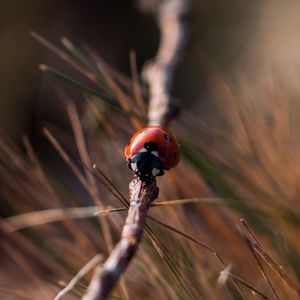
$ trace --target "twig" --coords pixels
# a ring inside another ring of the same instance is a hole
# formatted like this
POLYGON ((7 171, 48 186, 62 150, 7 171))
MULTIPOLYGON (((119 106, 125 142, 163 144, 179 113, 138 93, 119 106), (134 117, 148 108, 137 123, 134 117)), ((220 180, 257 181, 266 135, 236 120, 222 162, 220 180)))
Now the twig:
MULTIPOLYGON (((144 80, 148 81, 150 97, 148 115, 148 125, 160 125, 166 127, 171 117, 170 110, 170 99, 169 92, 174 68, 179 56, 179 53, 183 45, 184 27, 181 21, 182 17, 186 12, 188 5, 188 0, 167 0, 158 2, 158 21, 161 32, 161 39, 158 53, 153 62, 146 65, 143 71, 144 80)), ((151 182, 144 182, 134 178, 129 185, 130 203, 127 219, 123 228, 121 240, 116 246, 103 266, 101 270, 97 270, 94 275, 86 294, 83 298, 85 300, 103 300, 107 298, 114 286, 136 252, 143 232, 148 210, 151 204, 158 195, 158 188, 155 181, 151 182)), ((147 233, 151 236, 151 232, 150 228, 146 226, 147 233)), ((126 199, 123 204, 128 206, 126 199)), ((170 266, 173 266, 170 260, 170 266)))
POLYGON ((119 278, 126 268, 136 252, 140 241, 141 240, 145 221, 150 204, 155 200, 158 194, 158 189, 155 182, 146 183, 135 178, 130 184, 130 189, 131 193, 130 198, 130 208, 122 231, 122 235, 121 239, 112 252, 101 269, 96 271, 91 282, 86 294, 83 298, 85 300, 98 299, 96 300, 106 299, 119 278))
POLYGON ((184 44, 185 36, 185 25, 182 20, 189 7, 189 0, 164 0, 166 1, 161 1, 157 10, 157 17, 161 32, 161 39, 157 55, 152 61, 145 65, 142 74, 144 79, 149 85, 150 100, 149 104, 148 117, 149 124, 154 125, 159 125, 167 127, 167 125, 170 120, 170 96, 169 94, 175 66, 178 61, 182 49, 184 44))

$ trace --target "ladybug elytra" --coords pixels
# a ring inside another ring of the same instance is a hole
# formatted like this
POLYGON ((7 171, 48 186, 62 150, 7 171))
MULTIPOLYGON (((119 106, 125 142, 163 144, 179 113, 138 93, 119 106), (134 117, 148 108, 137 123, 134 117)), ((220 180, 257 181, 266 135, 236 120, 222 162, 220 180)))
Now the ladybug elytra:
POLYGON ((166 129, 160 126, 148 126, 141 129, 134 134, 125 148, 124 153, 128 163, 128 167, 135 172, 138 177, 142 180, 153 180, 157 176, 161 176, 164 174, 164 170, 168 170, 174 167, 178 164, 180 157, 179 146, 174 136, 166 129))

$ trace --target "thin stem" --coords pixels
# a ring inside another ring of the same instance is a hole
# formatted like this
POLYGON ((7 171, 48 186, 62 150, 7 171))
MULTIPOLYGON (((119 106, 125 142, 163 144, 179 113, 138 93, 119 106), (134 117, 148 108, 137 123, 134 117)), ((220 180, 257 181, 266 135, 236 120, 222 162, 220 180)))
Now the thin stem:
MULTIPOLYGON (((280 300, 280 298, 277 293, 271 282, 266 273, 263 266, 259 260, 250 241, 247 237, 245 237, 247 244, 251 252, 254 257, 260 271, 261 272, 263 277, 267 283, 267 284, 273 293, 276 299, 279 300, 280 300)), ((254 240, 259 244, 260 244, 254 233, 247 223, 246 223, 244 219, 240 219, 240 221, 245 228, 248 232, 252 238, 254 240)))
POLYGON ((58 293, 54 299, 54 300, 58 300, 62 298, 65 294, 72 290, 79 280, 84 276, 97 265, 100 263, 103 258, 102 255, 98 254, 90 260, 87 264, 83 266, 80 270, 72 279, 66 287, 58 293))
POLYGON ((254 287, 254 286, 242 279, 238 276, 231 273, 227 273, 228 276, 240 283, 252 291, 253 294, 257 294, 261 299, 268 299, 268 297, 254 287))
POLYGON ((254 240, 252 240, 247 237, 247 241, 253 248, 265 261, 273 270, 279 277, 279 278, 298 294, 299 297, 300 295, 300 288, 298 284, 284 271, 282 266, 277 263, 264 249, 263 247, 256 238, 254 233, 248 225, 242 218, 241 222, 247 230, 253 239, 254 240))
POLYGON ((265 270, 262 264, 259 260, 256 253, 255 252, 251 244, 247 238, 247 244, 252 254, 253 255, 256 262, 260 271, 261 272, 263 277, 267 283, 267 284, 271 290, 277 300, 280 300, 280 298, 276 291, 267 275, 265 270))

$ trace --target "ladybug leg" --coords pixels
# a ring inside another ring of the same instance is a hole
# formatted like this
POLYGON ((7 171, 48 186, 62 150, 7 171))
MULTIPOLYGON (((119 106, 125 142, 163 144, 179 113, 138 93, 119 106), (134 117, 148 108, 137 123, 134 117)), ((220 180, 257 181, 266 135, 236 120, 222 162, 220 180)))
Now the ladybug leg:
POLYGON ((128 168, 132 170, 131 164, 131 160, 129 159, 127 159, 127 164, 128 168))
POLYGON ((152 155, 152 167, 151 174, 153 177, 158 176, 162 176, 164 174, 163 167, 160 161, 156 156, 152 155))
POLYGON ((139 171, 138 170, 138 164, 140 159, 140 155, 137 155, 133 156, 133 157, 129 159, 128 166, 129 168, 135 172, 139 171))
POLYGON ((133 161, 135 160, 129 159, 128 158, 127 164, 129 169, 130 169, 135 172, 137 171, 137 162, 133 161))
POLYGON ((164 171, 161 169, 159 174, 156 176, 163 176, 164 175, 164 171))
POLYGON ((151 172, 152 172, 152 176, 155 177, 156 176, 160 176, 164 175, 164 171, 162 169, 154 168, 153 168, 151 172))

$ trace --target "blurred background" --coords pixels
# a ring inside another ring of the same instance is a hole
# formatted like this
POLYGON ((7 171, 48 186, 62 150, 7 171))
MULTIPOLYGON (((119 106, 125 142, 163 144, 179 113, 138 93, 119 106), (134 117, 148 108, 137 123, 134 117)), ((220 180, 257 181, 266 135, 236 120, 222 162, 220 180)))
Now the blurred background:
MULTIPOLYGON (((193 0, 186 18, 187 39, 182 56, 175 71, 171 94, 182 109, 179 118, 172 123, 172 128, 180 140, 182 151, 182 164, 158 181, 161 191, 159 201, 195 197, 225 198, 226 205, 192 204, 167 208, 153 208, 153 215, 159 217, 190 235, 199 237, 218 251, 228 264, 233 263, 233 271, 257 287, 271 299, 297 299, 300 274, 300 246, 298 242, 300 220, 299 193, 299 149, 300 84, 299 80, 300 46, 300 1, 193 0), (237 225, 242 217, 251 225, 271 256, 281 264, 295 283, 294 289, 284 283, 271 266, 266 266, 266 272, 275 287, 275 294, 266 282, 237 225)), ((95 103, 91 108, 84 94, 64 82, 38 69, 39 63, 49 65, 96 90, 97 86, 30 36, 30 31, 35 31, 59 48, 61 36, 65 36, 81 49, 91 49, 108 65, 122 74, 127 85, 121 85, 127 95, 133 96, 126 80, 131 77, 129 52, 135 50, 138 73, 142 70, 144 63, 156 55, 160 39, 160 32, 152 8, 160 1, 66 1, 3 1, 0 13, 0 83, 1 173, 0 189, 1 201, 1 249, 0 296, 4 299, 51 299, 93 255, 99 252, 106 256, 110 251, 106 227, 111 228, 111 244, 117 242, 125 213, 108 217, 107 225, 95 218, 78 221, 68 220, 19 230, 7 218, 22 213, 41 210, 92 205, 121 206, 106 188, 90 179, 87 173, 83 182, 44 136, 43 128, 48 127, 68 154, 80 172, 85 173, 77 161, 96 162, 123 194, 127 196, 127 185, 132 175, 128 170, 121 154, 123 146, 135 129, 129 115, 125 116, 106 110, 94 99, 87 99, 95 103), (74 128, 77 112, 90 161, 83 159, 81 135, 74 128), (95 109, 100 115, 100 120, 96 118, 95 109)), ((231 282, 227 287, 218 287, 216 282, 221 269, 212 255, 154 224, 155 231, 164 242, 191 295, 187 294, 172 276, 151 245, 151 241, 146 237, 138 257, 128 271, 112 299, 226 299, 258 299, 241 285, 244 296, 240 295, 231 282)), ((79 299, 88 284, 88 276, 65 299, 79 299)))
MULTIPOLYGON (((79 1, 44 1, 40 3, 33 1, 3 1, 1 12, 1 64, 2 68, 1 85, 1 125, 13 138, 17 138, 20 134, 29 132, 37 126, 39 121, 50 118, 54 111, 50 94, 55 87, 49 79, 43 77, 37 66, 41 63, 49 63, 69 72, 68 67, 46 49, 38 44, 29 35, 32 30, 37 32, 52 42, 57 43, 63 34, 76 43, 89 45, 110 65, 129 75, 129 53, 133 48, 136 52, 137 62, 140 70, 144 62, 155 55, 159 41, 159 31, 153 15, 145 13, 139 9, 142 5, 137 1, 113 1, 90 1, 86 3, 79 1)), ((179 66, 174 85, 174 95, 182 99, 186 105, 201 105, 200 111, 206 110, 201 106, 209 106, 202 94, 205 89, 205 75, 201 66, 201 61, 212 63, 215 67, 232 76, 242 70, 244 76, 250 76, 252 85, 267 85, 273 69, 280 68, 292 87, 297 90, 297 73, 299 41, 297 34, 299 27, 299 5, 297 1, 289 0, 284 2, 280 1, 235 1, 231 0, 224 3, 220 1, 194 1, 188 20, 189 36, 185 53, 179 66)))

